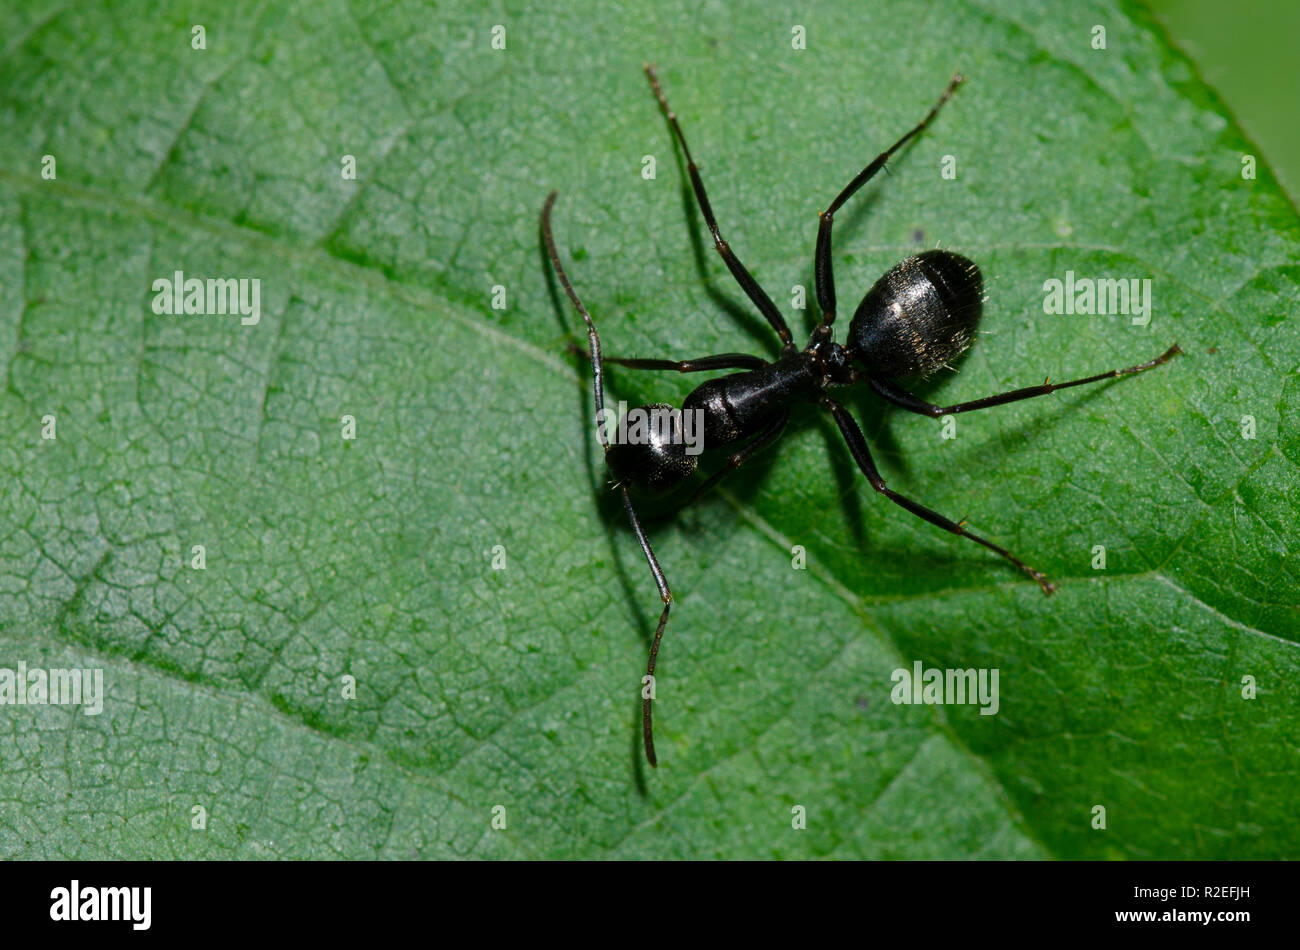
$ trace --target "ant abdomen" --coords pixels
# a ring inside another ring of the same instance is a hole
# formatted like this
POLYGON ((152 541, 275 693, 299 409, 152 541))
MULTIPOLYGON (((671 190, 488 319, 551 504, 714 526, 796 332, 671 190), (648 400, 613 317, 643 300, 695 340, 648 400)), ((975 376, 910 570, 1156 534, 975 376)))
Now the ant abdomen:
POLYGON ((969 347, 982 312, 982 281, 979 267, 965 257, 943 250, 931 250, 899 262, 876 282, 860 303, 849 326, 849 346, 853 356, 869 373, 887 378, 929 376, 969 347))
POLYGON ((686 431, 681 410, 666 404, 651 404, 630 410, 619 422, 618 428, 610 433, 606 461, 617 484, 625 484, 647 495, 660 495, 672 490, 692 475, 697 465, 701 442, 696 433, 686 431))

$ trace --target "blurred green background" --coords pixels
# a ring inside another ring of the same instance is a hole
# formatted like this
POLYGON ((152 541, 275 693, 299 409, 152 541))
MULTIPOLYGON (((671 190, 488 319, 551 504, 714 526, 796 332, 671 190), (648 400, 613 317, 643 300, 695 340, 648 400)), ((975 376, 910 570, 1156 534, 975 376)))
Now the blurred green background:
POLYGON ((1297 66, 1297 55, 1300 51, 1300 4, 1294 0, 1244 0, 1228 4, 1218 0, 1148 0, 1146 4, 1173 42, 1191 57, 1205 81, 1217 91, 1272 168, 1294 204, 1300 194, 1300 125, 1297 121, 1297 105, 1300 101, 1300 70, 1297 66))

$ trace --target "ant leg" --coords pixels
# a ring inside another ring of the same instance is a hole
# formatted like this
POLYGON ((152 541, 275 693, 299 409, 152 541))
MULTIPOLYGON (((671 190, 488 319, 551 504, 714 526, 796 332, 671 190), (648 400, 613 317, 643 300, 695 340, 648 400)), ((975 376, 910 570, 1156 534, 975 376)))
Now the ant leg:
POLYGON ((750 299, 767 320, 782 341, 784 354, 796 352, 791 332, 784 318, 770 298, 735 255, 721 235, 697 167, 693 159, 675 114, 669 106, 658 80, 656 69, 653 65, 646 65, 645 70, 662 110, 674 133, 688 162, 688 169, 695 195, 706 223, 713 237, 715 247, 733 276, 750 299))
POLYGON ((825 212, 819 212, 819 226, 816 245, 814 270, 818 303, 824 317, 813 335, 829 336, 829 330, 835 319, 836 302, 831 251, 831 236, 834 213, 883 167, 888 159, 904 144, 925 129, 964 79, 960 74, 955 74, 943 94, 924 119, 865 167, 840 193, 825 212))
POLYGON ((937 418, 943 415, 976 410, 1049 394, 1057 390, 1088 384, 1140 373, 1163 364, 1182 352, 1176 343, 1158 357, 1140 365, 1110 371, 1062 383, 1052 384, 1047 380, 1042 385, 1023 388, 975 400, 942 407, 924 401, 887 380, 872 378, 869 383, 875 391, 888 401, 908 411, 937 418))
MULTIPOLYGON (((728 353, 687 360, 677 361, 666 359, 642 358, 620 358, 604 356, 603 363, 611 363, 638 369, 676 371, 682 373, 698 372, 725 369, 757 369, 767 365, 767 361, 759 357, 746 354, 728 353)), ((590 353, 573 343, 568 346, 569 351, 590 360, 590 353)))
POLYGON ((895 492, 887 486, 876 468, 865 439, 858 424, 844 407, 828 397, 822 397, 821 402, 830 410, 844 437, 857 464, 874 489, 913 514, 953 534, 964 536, 1004 557, 1039 584, 1045 594, 1052 594, 1056 588, 1043 573, 1030 567, 1003 548, 983 538, 965 530, 964 523, 954 522, 930 509, 895 492))
POLYGON ((776 416, 749 442, 728 458, 726 464, 703 482, 681 506, 678 510, 689 506, 705 494, 728 474, 737 469, 759 452, 777 440, 788 422, 790 412, 784 411, 776 416))
MULTIPOLYGON (((599 337, 591 317, 575 292, 562 266, 552 234, 550 216, 557 192, 551 192, 545 200, 541 220, 541 230, 551 261, 565 292, 587 326, 594 378, 594 393, 598 436, 605 451, 609 449, 604 428, 599 422, 604 416, 602 379, 603 371, 599 337)), ((669 615, 672 595, 663 572, 637 517, 627 487, 622 487, 622 498, 635 534, 649 565, 664 606, 653 639, 648 661, 647 674, 653 680, 655 664, 661 640, 669 615)), ((646 697, 643 701, 643 736, 646 755, 651 766, 657 765, 653 742, 650 699, 646 697)))
POLYGON ((604 428, 599 421, 604 418, 603 393, 603 367, 599 337, 591 317, 574 290, 560 260, 553 236, 551 225, 551 212, 558 194, 553 190, 545 199, 541 219, 541 231, 553 267, 566 294, 586 325, 588 333, 590 357, 593 365, 593 384, 598 436, 604 451, 608 452, 609 447, 604 428))
POLYGON ((654 673, 661 640, 669 615, 672 597, 667 581, 634 510, 628 489, 624 486, 621 490, 623 501, 636 536, 651 569, 664 606, 653 637, 647 664, 648 690, 643 691, 643 742, 647 760, 652 767, 658 767, 653 738, 652 712, 654 673))

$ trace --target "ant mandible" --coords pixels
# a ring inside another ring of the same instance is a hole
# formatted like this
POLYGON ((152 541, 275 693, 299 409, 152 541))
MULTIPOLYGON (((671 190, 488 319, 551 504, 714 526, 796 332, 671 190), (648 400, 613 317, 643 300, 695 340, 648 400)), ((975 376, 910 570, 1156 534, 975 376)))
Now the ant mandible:
POLYGON ((656 767, 651 714, 655 665, 673 599, 667 580, 637 516, 629 489, 652 495, 672 490, 694 473, 698 456, 688 453, 681 414, 695 412, 702 421, 703 444, 711 449, 743 442, 720 469, 702 483, 685 504, 689 504, 782 435, 793 403, 813 402, 830 411, 857 464, 873 489, 904 509, 942 529, 967 538, 997 553, 1039 584, 1046 595, 1056 590, 1046 576, 998 545, 888 487, 878 471, 858 422, 826 390, 866 382, 881 398, 905 410, 932 417, 977 410, 1144 371, 1161 365, 1182 351, 1176 344, 1151 361, 1062 383, 1049 382, 945 407, 925 402, 896 381, 930 375, 969 348, 982 311, 983 294, 980 268, 963 256, 937 248, 900 261, 874 284, 859 304, 850 323, 847 346, 834 341, 832 327, 837 313, 830 241, 834 214, 906 143, 926 128, 964 79, 957 73, 925 118, 852 179, 819 218, 814 264, 816 294, 822 317, 802 351, 797 348, 784 317, 723 238, 683 132, 660 86, 654 65, 644 67, 664 115, 686 159, 692 188, 716 249, 736 281, 778 335, 783 349, 774 363, 749 354, 728 353, 687 360, 604 358, 595 326, 560 263, 549 220, 557 192, 546 197, 541 220, 543 239, 561 285, 587 326, 598 434, 611 473, 664 605, 651 643, 643 692, 643 739, 647 761, 656 767), (610 442, 603 400, 603 364, 684 373, 737 369, 741 371, 705 381, 685 398, 681 411, 661 403, 642 407, 640 413, 662 413, 669 425, 637 441, 610 442))

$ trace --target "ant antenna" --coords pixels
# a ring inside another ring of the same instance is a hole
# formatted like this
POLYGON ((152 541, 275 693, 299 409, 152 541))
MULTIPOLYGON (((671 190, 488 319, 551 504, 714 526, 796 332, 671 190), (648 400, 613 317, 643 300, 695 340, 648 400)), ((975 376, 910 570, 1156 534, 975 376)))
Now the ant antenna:
MULTIPOLYGON (((666 578, 635 511, 628 488, 625 484, 618 486, 634 532, 653 575, 664 606, 651 643, 642 695, 643 742, 647 759, 652 767, 658 767, 653 739, 652 710, 655 665, 662 637, 670 612, 672 597, 666 578)), ((594 379, 594 395, 598 436, 604 451, 608 453, 609 445, 605 428, 605 416, 603 392, 603 367, 599 338, 592 319, 573 288, 561 263, 552 233, 550 217, 558 193, 553 191, 546 197, 541 220, 542 233, 553 267, 566 294, 586 324, 594 379)))

